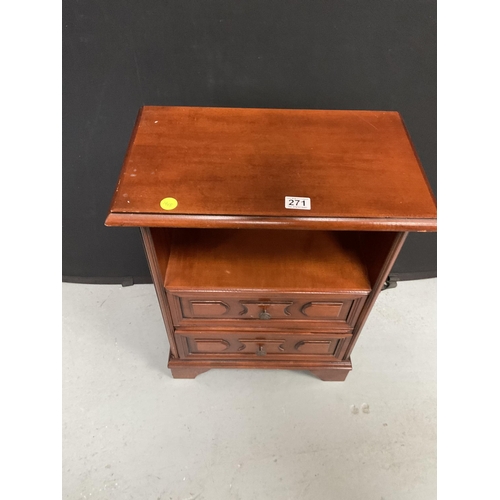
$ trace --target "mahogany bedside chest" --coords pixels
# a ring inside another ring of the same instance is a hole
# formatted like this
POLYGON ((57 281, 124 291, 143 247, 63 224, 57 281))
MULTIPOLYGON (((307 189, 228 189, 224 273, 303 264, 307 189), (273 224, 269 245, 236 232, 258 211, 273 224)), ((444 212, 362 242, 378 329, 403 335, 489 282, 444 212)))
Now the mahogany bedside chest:
POLYGON ((139 226, 170 345, 168 365, 174 378, 192 378, 212 368, 253 368, 308 370, 323 380, 344 381, 352 366, 349 356, 409 231, 436 231, 436 202, 399 113, 393 112, 257 109, 147 106, 140 110, 105 225, 112 226, 139 226))

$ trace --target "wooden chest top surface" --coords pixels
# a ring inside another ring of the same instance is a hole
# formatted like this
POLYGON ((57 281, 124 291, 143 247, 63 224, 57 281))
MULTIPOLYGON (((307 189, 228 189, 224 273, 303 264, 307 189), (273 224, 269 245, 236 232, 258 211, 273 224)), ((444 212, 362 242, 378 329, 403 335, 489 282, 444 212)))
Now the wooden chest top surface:
POLYGON ((395 112, 178 107, 145 107, 140 111, 118 182, 106 224, 128 226, 168 226, 205 227, 221 225, 237 227, 241 224, 282 224, 300 228, 333 229, 366 229, 371 222, 375 229, 436 231, 436 203, 399 113, 395 112), (299 210, 286 207, 285 197, 310 198, 310 209, 299 210))

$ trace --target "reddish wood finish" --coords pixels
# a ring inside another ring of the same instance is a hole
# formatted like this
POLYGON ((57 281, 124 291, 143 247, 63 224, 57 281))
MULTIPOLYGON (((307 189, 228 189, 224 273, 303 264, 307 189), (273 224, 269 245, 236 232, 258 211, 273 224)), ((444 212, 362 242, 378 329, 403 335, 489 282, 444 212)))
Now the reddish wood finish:
POLYGON ((234 230, 178 229, 173 231, 171 255, 165 279, 165 287, 170 290, 213 290, 224 289, 281 290, 296 291, 353 292, 368 293, 371 289, 365 266, 360 254, 359 235, 355 232, 261 230, 234 230))
POLYGON ((141 228, 141 233, 143 240, 146 255, 159 303, 160 308, 171 350, 174 356, 178 357, 178 350, 173 335, 174 329, 165 290, 162 285, 169 256, 170 241, 169 240, 169 234, 167 230, 154 228, 141 228))
POLYGON ((378 238, 379 247, 372 247, 369 255, 373 257, 372 266, 373 277, 375 280, 372 292, 368 298, 359 316, 353 332, 353 337, 345 355, 349 357, 365 323, 378 295, 381 291, 385 282, 400 251, 408 234, 407 232, 401 232, 388 235, 384 233, 383 238, 378 238), (376 275, 374 271, 378 271, 376 275))
POLYGON ((177 365, 170 362, 168 366, 169 366, 173 378, 178 379, 194 379, 199 375, 211 369, 211 367, 199 367, 184 365, 177 365))
POLYGON ((309 370, 311 373, 323 381, 338 381, 340 382, 345 380, 349 372, 352 368, 352 366, 347 365, 343 366, 338 366, 333 368, 323 369, 313 369, 309 370))
POLYGON ((436 231, 436 202, 398 112, 280 110, 264 109, 144 107, 139 115, 108 216, 105 224, 140 227, 171 350, 168 366, 174 378, 192 378, 212 368, 253 368, 307 370, 324 381, 343 381, 352 368, 350 355, 409 231, 436 231), (286 210, 284 196, 310 197, 312 210, 286 210), (177 198, 178 205, 167 211, 160 207, 160 200, 169 197, 177 198))
POLYGON ((331 363, 327 361, 319 361, 308 359, 305 361, 285 361, 275 360, 257 364, 252 360, 239 360, 235 361, 229 360, 191 360, 177 359, 171 356, 168 363, 168 367, 171 371, 173 378, 193 378, 211 369, 265 369, 274 370, 281 369, 301 371, 307 371, 324 381, 344 381, 348 374, 352 369, 352 365, 350 359, 331 363))
POLYGON ((367 218, 377 220, 397 230, 397 225, 413 218, 414 229, 418 229, 417 220, 422 219, 424 229, 435 226, 436 213, 434 200, 399 114, 395 112, 256 109, 177 107, 148 107, 143 108, 137 122, 110 211, 109 225, 156 225, 144 221, 145 214, 162 216, 166 219, 158 224, 174 227, 173 215, 183 227, 189 218, 203 216, 209 221, 222 216, 235 216, 245 220, 254 217, 288 218, 300 218, 303 225, 310 218, 353 219, 350 229, 367 218), (285 209, 285 196, 311 197, 311 210, 303 211, 285 209), (174 197, 179 205, 171 212, 164 212, 159 202, 166 197, 174 197))
POLYGON ((322 294, 318 293, 300 294, 295 293, 279 294, 268 291, 265 296, 250 289, 244 292, 212 290, 201 292, 168 292, 167 295, 173 320, 174 326, 199 328, 201 326, 220 329, 274 329, 285 328, 294 329, 298 328, 325 329, 353 327, 366 297, 358 294, 322 294), (208 309, 203 309, 201 305, 206 305, 208 309))
POLYGON ((119 226, 123 227, 134 226, 190 228, 244 228, 249 229, 268 228, 308 230, 332 230, 391 231, 436 232, 437 228, 437 219, 374 218, 321 217, 294 217, 290 216, 278 217, 230 216, 201 216, 181 214, 145 214, 109 213, 106 222, 106 226, 119 226))
POLYGON ((327 361, 342 360, 351 336, 349 332, 308 333, 304 332, 297 333, 281 332, 241 332, 237 333, 224 331, 217 332, 177 330, 175 335, 181 358, 206 358, 208 353, 211 359, 249 359, 265 363, 269 360, 288 359, 292 360, 297 359, 323 359, 327 361))

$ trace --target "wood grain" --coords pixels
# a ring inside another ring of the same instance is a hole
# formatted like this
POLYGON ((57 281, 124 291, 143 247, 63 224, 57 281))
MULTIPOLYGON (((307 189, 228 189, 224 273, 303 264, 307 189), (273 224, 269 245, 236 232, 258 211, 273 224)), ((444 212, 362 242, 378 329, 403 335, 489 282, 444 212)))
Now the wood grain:
POLYGON ((170 245, 169 234, 166 230, 160 229, 154 229, 145 227, 140 230, 148 263, 155 288, 171 351, 174 356, 178 358, 178 351, 174 336, 174 329, 171 315, 163 283, 165 272, 169 257, 170 245))
POLYGON ((436 218, 420 219, 396 218, 373 218, 366 217, 352 218, 330 217, 273 217, 237 216, 217 216, 182 214, 147 214, 111 213, 106 217, 105 226, 131 227, 138 226, 183 228, 225 228, 248 229, 268 228, 306 230, 344 230, 381 231, 391 232, 396 231, 437 232, 437 222, 436 218))
POLYGON ((175 334, 181 358, 196 359, 229 360, 254 360, 258 363, 266 363, 270 360, 277 360, 281 359, 314 361, 323 360, 327 361, 341 360, 351 337, 351 332, 324 332, 320 333, 300 332, 261 332, 255 333, 231 331, 200 331, 176 330, 175 334))
POLYGON ((436 202, 399 113, 391 112, 163 107, 146 107, 140 110, 106 222, 110 226, 140 226, 146 253, 171 348, 169 366, 175 378, 192 378, 212 368, 254 368, 307 370, 323 380, 343 381, 352 368, 350 355, 409 231, 436 231, 436 202), (290 210, 285 207, 285 196, 310 197, 312 210, 290 210), (167 196, 178 200, 164 209, 159 202, 167 196))
POLYGON ((231 289, 296 291, 309 292, 369 292, 371 288, 366 269, 360 254, 358 234, 350 232, 260 230, 228 230, 178 229, 173 231, 170 260, 165 279, 165 287, 170 290, 227 290, 231 289))
POLYGON ((174 292, 168 291, 167 296, 174 325, 178 327, 217 329, 265 329, 304 329, 321 330, 349 328, 353 327, 362 308, 367 296, 358 292, 350 292, 342 294, 306 293, 280 293, 269 290, 256 291, 239 289, 219 291, 215 290, 174 292), (312 303, 321 304, 337 304, 334 310, 317 312, 318 306, 310 312, 312 303), (193 308, 193 304, 199 304, 206 301, 213 308, 209 312, 193 308))
MULTIPOLYGON (((166 214, 159 204, 164 197, 174 197, 179 205, 167 217, 187 215, 211 217, 228 216, 292 218, 297 217, 352 219, 369 218, 387 220, 423 219, 435 224, 436 205, 398 112, 175 107, 143 107, 122 170, 110 211, 114 216, 108 218, 107 225, 119 224, 119 213, 127 225, 139 225, 140 217, 166 214), (284 196, 310 197, 312 208, 307 211, 285 209, 284 196)), ((173 225, 164 218, 163 225, 173 225)))
POLYGON ((388 234, 383 238, 377 238, 378 245, 371 248, 367 253, 374 257, 370 267, 373 274, 374 283, 372 291, 366 301, 360 313, 353 331, 353 336, 345 354, 345 358, 349 358, 365 323, 376 301, 400 251, 408 234, 407 232, 398 232, 400 233, 388 234))
POLYGON ((344 381, 349 373, 352 369, 352 364, 350 359, 342 361, 317 361, 308 359, 300 360, 273 360, 262 363, 257 362, 254 360, 215 360, 199 359, 193 360, 177 359, 171 356, 168 363, 168 368, 171 370, 173 378, 194 378, 198 375, 212 369, 264 369, 273 370, 280 369, 300 371, 307 371, 324 381, 344 381))

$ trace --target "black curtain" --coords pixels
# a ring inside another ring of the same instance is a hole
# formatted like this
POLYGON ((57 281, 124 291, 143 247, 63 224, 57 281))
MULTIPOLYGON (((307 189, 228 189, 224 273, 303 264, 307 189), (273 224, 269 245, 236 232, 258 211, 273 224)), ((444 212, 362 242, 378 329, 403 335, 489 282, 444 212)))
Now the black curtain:
MULTIPOLYGON (((186 1, 146 0, 140 2, 64 0, 63 5, 63 272, 65 281, 114 282, 145 282, 149 277, 138 228, 107 228, 103 225, 138 110, 142 105, 176 105, 331 109, 397 110, 402 114, 432 187, 436 194, 436 2, 426 0, 409 2, 382 0, 278 1, 274 0, 237 2, 226 0, 190 2, 186 1)), ((392 271, 399 280, 436 276, 436 234, 411 234, 392 271)))

